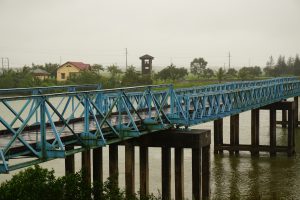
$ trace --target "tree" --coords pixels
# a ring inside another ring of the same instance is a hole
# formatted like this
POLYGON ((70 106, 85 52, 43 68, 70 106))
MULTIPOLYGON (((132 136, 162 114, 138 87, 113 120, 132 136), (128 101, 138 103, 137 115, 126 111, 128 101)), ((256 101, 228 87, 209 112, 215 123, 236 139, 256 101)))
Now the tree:
POLYGON ((104 71, 104 67, 100 64, 94 64, 92 65, 91 66, 91 71, 93 71, 97 73, 98 74, 100 74, 100 71, 104 71))
POLYGON ((158 75, 159 79, 166 81, 166 80, 170 80, 174 81, 182 79, 187 75, 188 75, 188 73, 187 69, 183 68, 184 67, 178 68, 175 65, 171 64, 172 65, 168 66, 159 72, 158 71, 157 77, 158 75))
POLYGON ((255 67, 250 67, 250 73, 253 74, 254 77, 258 77, 262 75, 262 71, 260 67, 258 66, 253 66, 255 67))
POLYGON ((277 72, 276 73, 275 65, 274 61, 273 56, 270 56, 268 62, 267 60, 266 67, 264 69, 265 74, 268 76, 276 76, 277 72))
POLYGON ((156 197, 152 194, 144 197, 138 198, 137 195, 127 196, 124 190, 119 188, 116 175, 109 177, 104 183, 97 181, 95 181, 91 184, 87 182, 85 172, 82 171, 56 178, 53 170, 50 171, 37 165, 36 166, 28 168, 14 175, 11 179, 1 183, 0 186, 0 200, 42 200, 53 200, 51 199, 60 200, 95 200, 99 199, 114 200, 162 200, 160 196, 156 197))
POLYGON ((56 77, 57 70, 59 66, 59 64, 54 64, 56 63, 52 64, 54 63, 45 63, 44 70, 45 70, 50 73, 50 74, 52 77, 56 77))
POLYGON ((294 74, 298 76, 300 75, 300 59, 298 53, 295 57, 294 62, 294 74))
POLYGON ((219 82, 220 84, 221 82, 225 77, 225 70, 223 68, 219 68, 217 72, 216 71, 216 76, 219 82))
POLYGON ((237 77, 237 73, 238 73, 236 69, 232 68, 228 69, 228 70, 226 74, 227 75, 231 78, 233 78, 237 77))
POLYGON ((0 190, 1 194, 0 199, 23 199, 27 200, 32 199, 58 199, 61 195, 63 188, 60 188, 56 182, 53 170, 49 171, 38 166, 35 166, 35 168, 29 168, 24 171, 22 171, 16 175, 13 176, 12 179, 1 184, 0 190))
POLYGON ((42 65, 37 65, 33 63, 32 64, 31 68, 34 69, 44 69, 44 66, 42 65))
POLYGON ((102 84, 102 77, 96 73, 92 71, 84 70, 83 71, 79 73, 75 76, 70 76, 68 81, 68 85, 69 83, 72 84, 102 84))
POLYGON ((141 74, 136 71, 134 66, 129 66, 125 72, 124 76, 122 78, 122 85, 127 86, 132 86, 140 84, 144 81, 143 80, 141 76, 141 74))
POLYGON ((250 79, 253 78, 251 73, 249 73, 249 69, 246 67, 244 67, 240 69, 238 73, 238 77, 242 80, 250 79))
POLYGON ((258 77, 262 74, 261 68, 258 66, 254 66, 256 67, 244 67, 240 69, 238 73, 238 77, 243 80, 250 79, 252 79, 258 77))
POLYGON ((203 77, 207 79, 208 79, 214 76, 214 71, 212 69, 208 68, 206 68, 203 73, 203 77))
POLYGON ((281 75, 288 74, 287 65, 285 61, 285 57, 280 55, 278 58, 275 68, 276 73, 277 75, 281 75))
POLYGON ((111 75, 109 80, 111 84, 112 87, 115 87, 120 85, 121 81, 121 76, 122 72, 120 68, 119 67, 115 65, 110 65, 112 66, 108 66, 107 69, 107 70, 110 74, 111 75))
POLYGON ((190 64, 190 69, 191 73, 192 73, 198 76, 199 79, 202 75, 203 76, 205 69, 208 63, 202 58, 201 57, 199 58, 195 58, 190 64))
POLYGON ((273 67, 275 63, 274 62, 273 56, 270 56, 269 59, 269 61, 267 61, 266 66, 267 67, 273 67))

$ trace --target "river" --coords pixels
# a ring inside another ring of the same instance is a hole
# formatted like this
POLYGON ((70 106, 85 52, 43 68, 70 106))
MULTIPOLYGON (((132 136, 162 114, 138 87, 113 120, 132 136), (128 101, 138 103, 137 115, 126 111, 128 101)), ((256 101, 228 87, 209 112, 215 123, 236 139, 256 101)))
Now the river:
MULTIPOLYGON (((300 199, 300 156, 296 154, 295 156, 290 158, 285 154, 277 154, 277 156, 271 158, 268 153, 260 153, 260 157, 252 158, 249 152, 242 152, 237 156, 231 156, 225 151, 223 155, 213 155, 213 144, 211 144, 211 195, 212 199, 259 199, 274 199, 275 197, 279 199, 300 199)), ((153 148, 149 150, 150 186, 150 191, 156 194, 161 184, 160 148, 153 148)), ((192 188, 191 161, 191 150, 185 150, 184 164, 185 169, 184 173, 185 194, 185 198, 191 199, 192 188)), ((250 144, 250 112, 245 112, 240 115, 240 143, 245 144, 250 144)), ((260 111, 260 144, 269 144, 269 111, 260 111)), ((54 168, 57 177, 64 175, 64 159, 57 159, 40 165, 50 169, 54 168)), ((120 186, 124 187, 125 178, 124 169, 124 152, 123 147, 119 147, 119 160, 120 186)), ((277 144, 286 144, 287 140, 287 130, 277 126, 277 144)), ((224 118, 224 142, 229 144, 229 118, 224 118)), ((105 179, 108 175, 108 148, 104 146, 104 173, 105 179)), ((213 136, 213 122, 198 125, 190 128, 199 129, 210 129, 213 136)), ((300 127, 296 131, 296 152, 300 152, 300 127)), ((0 174, 0 182, 7 180, 19 170, 6 174, 0 174)), ((136 191, 139 187, 139 167, 137 162, 136 165, 136 191)), ((76 154, 76 170, 80 169, 81 158, 80 154, 76 154)), ((174 171, 172 171, 172 193, 174 198, 174 171)), ((281 119, 281 112, 277 112, 277 119, 281 119)), ((136 149, 136 162, 138 161, 138 149, 136 149)))

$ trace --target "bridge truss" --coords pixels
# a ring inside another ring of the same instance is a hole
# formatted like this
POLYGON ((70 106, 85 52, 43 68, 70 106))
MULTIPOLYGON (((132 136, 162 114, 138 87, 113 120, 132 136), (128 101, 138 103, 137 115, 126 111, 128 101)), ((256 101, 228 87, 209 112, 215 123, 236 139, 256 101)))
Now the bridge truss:
POLYGON ((0 129, 0 173, 6 173, 10 171, 57 158, 62 158, 75 153, 83 151, 87 148, 96 148, 152 132, 171 128, 188 127, 243 112, 299 95, 300 91, 300 81, 293 77, 257 81, 237 82, 181 89, 174 89, 172 85, 156 85, 109 89, 101 89, 100 86, 91 85, 19 89, 8 89, 0 90, 0 129), (71 150, 65 150, 68 145, 77 147, 71 150), (11 163, 12 158, 19 160, 11 163))

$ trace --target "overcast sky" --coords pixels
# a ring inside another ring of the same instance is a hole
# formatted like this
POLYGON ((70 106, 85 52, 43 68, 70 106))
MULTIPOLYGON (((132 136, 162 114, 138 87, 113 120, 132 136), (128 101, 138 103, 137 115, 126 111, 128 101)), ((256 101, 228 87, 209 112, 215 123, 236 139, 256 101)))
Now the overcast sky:
POLYGON ((172 62, 178 66, 188 67, 192 59, 196 57, 204 57, 208 62, 209 67, 228 65, 228 51, 232 54, 231 63, 234 67, 253 65, 264 66, 270 54, 276 57, 280 54, 287 56, 295 56, 296 53, 300 53, 300 0, 175 0, 54 0, 0 0, 0 57, 8 57, 12 67, 19 67, 33 63, 42 64, 49 62, 56 63, 70 61, 80 61, 92 64, 97 63, 105 65, 114 64, 125 67, 125 48, 128 48, 128 63, 140 67, 139 55, 149 54, 155 57, 154 62, 155 69, 166 66, 172 62))

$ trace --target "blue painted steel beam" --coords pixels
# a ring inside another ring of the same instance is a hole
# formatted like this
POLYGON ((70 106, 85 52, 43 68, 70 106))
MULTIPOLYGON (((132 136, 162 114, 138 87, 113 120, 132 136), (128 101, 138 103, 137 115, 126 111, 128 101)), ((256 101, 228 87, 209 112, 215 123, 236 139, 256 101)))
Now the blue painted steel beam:
MULTIPOLYGON (((236 82, 180 89, 174 89, 172 85, 156 85, 109 89, 96 88, 91 90, 77 91, 79 87, 73 86, 62 86, 45 88, 17 89, 17 93, 29 93, 29 95, 0 97, 0 172, 4 173, 30 165, 61 157, 82 151, 86 148, 95 148, 152 132, 180 126, 187 127, 236 114, 296 96, 300 96, 300 81, 294 77, 276 78, 267 80, 255 81, 236 82), (29 162, 22 161, 16 165, 10 165, 9 159, 20 159, 24 156, 29 156, 35 159, 29 162), (65 150, 65 145, 74 145, 78 147, 70 151, 65 150), (67 90, 59 93, 50 93, 58 90, 67 90), (35 129, 38 134, 29 129, 35 129)), ((13 89, 0 90, 0 95, 13 93, 13 89)), ((90 85, 81 87, 81 89, 90 89, 90 85)))

